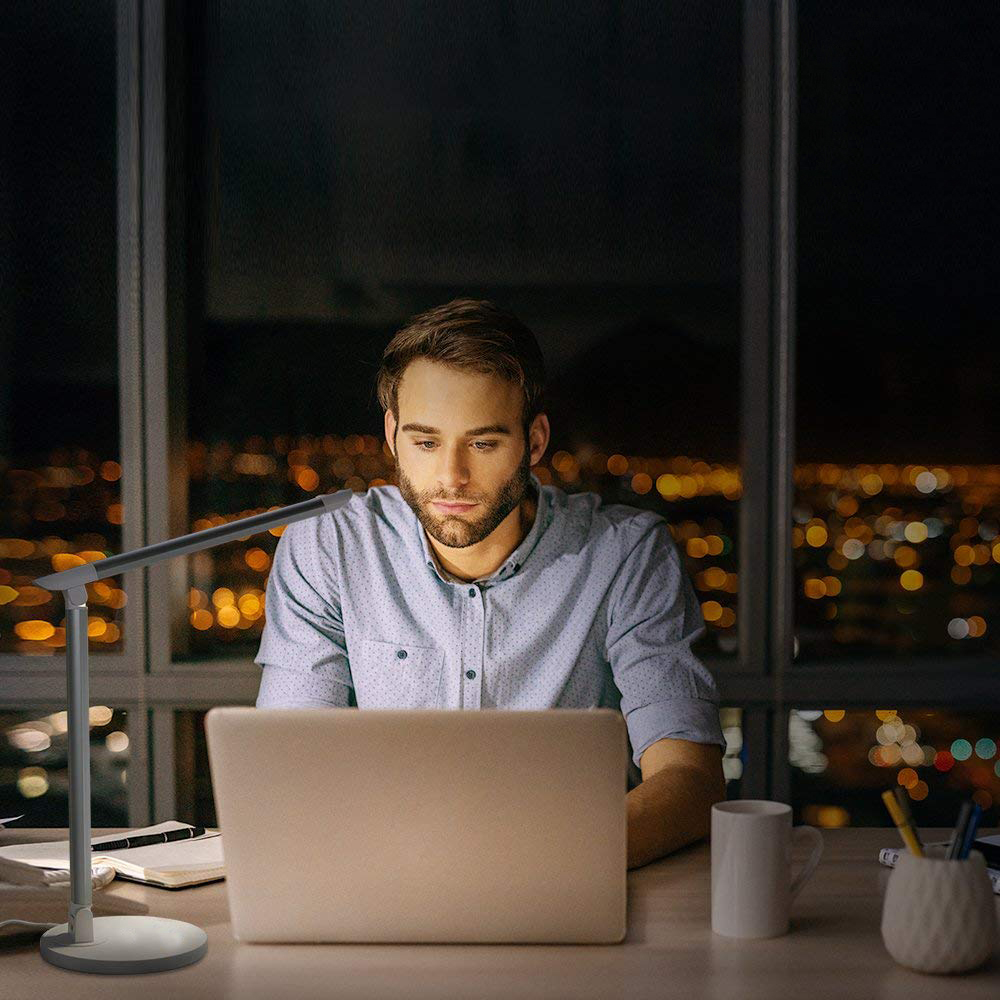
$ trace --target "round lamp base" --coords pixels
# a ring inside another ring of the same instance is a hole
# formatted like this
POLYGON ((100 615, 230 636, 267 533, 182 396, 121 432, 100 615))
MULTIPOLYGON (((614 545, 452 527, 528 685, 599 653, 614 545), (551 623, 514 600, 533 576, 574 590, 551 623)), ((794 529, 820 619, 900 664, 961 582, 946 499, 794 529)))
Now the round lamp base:
POLYGON ((68 923, 60 924, 48 929, 39 939, 42 958, 53 965, 76 971, 103 974, 135 974, 164 971, 182 967, 199 961, 207 952, 207 936, 204 930, 184 921, 145 915, 122 915, 93 917, 93 941, 88 943, 73 943, 68 923))

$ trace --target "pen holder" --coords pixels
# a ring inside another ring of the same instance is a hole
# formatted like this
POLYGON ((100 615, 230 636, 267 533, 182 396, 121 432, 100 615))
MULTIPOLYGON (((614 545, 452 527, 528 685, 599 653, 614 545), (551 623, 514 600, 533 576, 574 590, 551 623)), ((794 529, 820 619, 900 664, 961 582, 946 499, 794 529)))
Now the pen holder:
POLYGON ((888 880, 883 905, 881 932, 886 949, 898 964, 923 973, 961 973, 977 968, 992 954, 997 942, 997 921, 992 888, 982 853, 973 849, 965 859, 946 860, 946 846, 932 845, 925 848, 925 857, 918 857, 909 851, 901 852, 888 880))

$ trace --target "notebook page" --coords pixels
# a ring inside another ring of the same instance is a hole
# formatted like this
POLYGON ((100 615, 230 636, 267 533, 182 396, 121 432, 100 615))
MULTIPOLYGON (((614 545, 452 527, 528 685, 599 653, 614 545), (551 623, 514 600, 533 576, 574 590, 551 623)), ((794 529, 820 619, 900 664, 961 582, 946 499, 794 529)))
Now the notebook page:
MULTIPOLYGON (((218 859, 214 864, 221 864, 221 831, 209 829, 203 836, 174 843, 161 844, 102 853, 99 846, 91 851, 91 861, 103 858, 124 862, 126 866, 135 863, 134 858, 142 852, 159 851, 152 859, 170 865, 180 865, 180 870, 186 869, 185 858, 203 859, 196 867, 213 867, 204 863, 206 855, 191 850, 202 844, 218 842, 217 855, 208 855, 218 859), (183 853, 176 853, 180 849, 183 853)), ((9 845, 0 848, 0 856, 20 861, 42 868, 66 868, 69 864, 69 840, 42 843, 9 845)), ((91 844, 110 843, 127 837, 166 832, 191 825, 175 821, 168 821, 148 827, 135 829, 122 834, 91 837, 91 844)))
POLYGON ((174 843, 159 844, 104 853, 94 850, 94 856, 105 858, 125 869, 129 867, 148 873, 195 872, 223 867, 224 861, 221 834, 208 838, 197 838, 174 843))

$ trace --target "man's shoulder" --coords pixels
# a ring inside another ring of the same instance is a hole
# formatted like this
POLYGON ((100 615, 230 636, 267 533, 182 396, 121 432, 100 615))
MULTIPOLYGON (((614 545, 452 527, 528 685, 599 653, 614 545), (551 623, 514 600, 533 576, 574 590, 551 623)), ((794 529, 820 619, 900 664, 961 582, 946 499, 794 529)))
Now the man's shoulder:
POLYGON ((606 503, 600 494, 593 492, 566 493, 562 489, 549 486, 545 488, 554 511, 565 523, 567 544, 571 544, 573 539, 617 551, 623 556, 633 549, 641 538, 660 527, 669 531, 666 519, 657 512, 619 502, 606 503))
POLYGON ((332 542, 335 537, 361 542, 378 537, 405 534, 411 526, 406 514, 412 514, 395 485, 370 486, 365 492, 355 492, 347 503, 333 510, 288 525, 285 532, 290 532, 290 541, 318 543, 322 545, 332 542))

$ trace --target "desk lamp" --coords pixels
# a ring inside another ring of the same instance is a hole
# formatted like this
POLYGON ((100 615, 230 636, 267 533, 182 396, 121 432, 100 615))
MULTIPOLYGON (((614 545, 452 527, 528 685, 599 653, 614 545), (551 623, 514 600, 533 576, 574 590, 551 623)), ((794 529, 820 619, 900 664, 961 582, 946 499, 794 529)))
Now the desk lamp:
POLYGON ((132 974, 171 970, 197 962, 208 950, 205 930, 187 922, 149 915, 92 916, 92 899, 88 633, 86 584, 179 555, 213 547, 221 543, 337 509, 347 503, 354 493, 348 489, 234 521, 70 568, 34 580, 35 586, 64 593, 66 612, 66 654, 67 664, 71 897, 67 922, 51 927, 40 938, 41 957, 53 965, 84 972, 110 974, 132 974))

